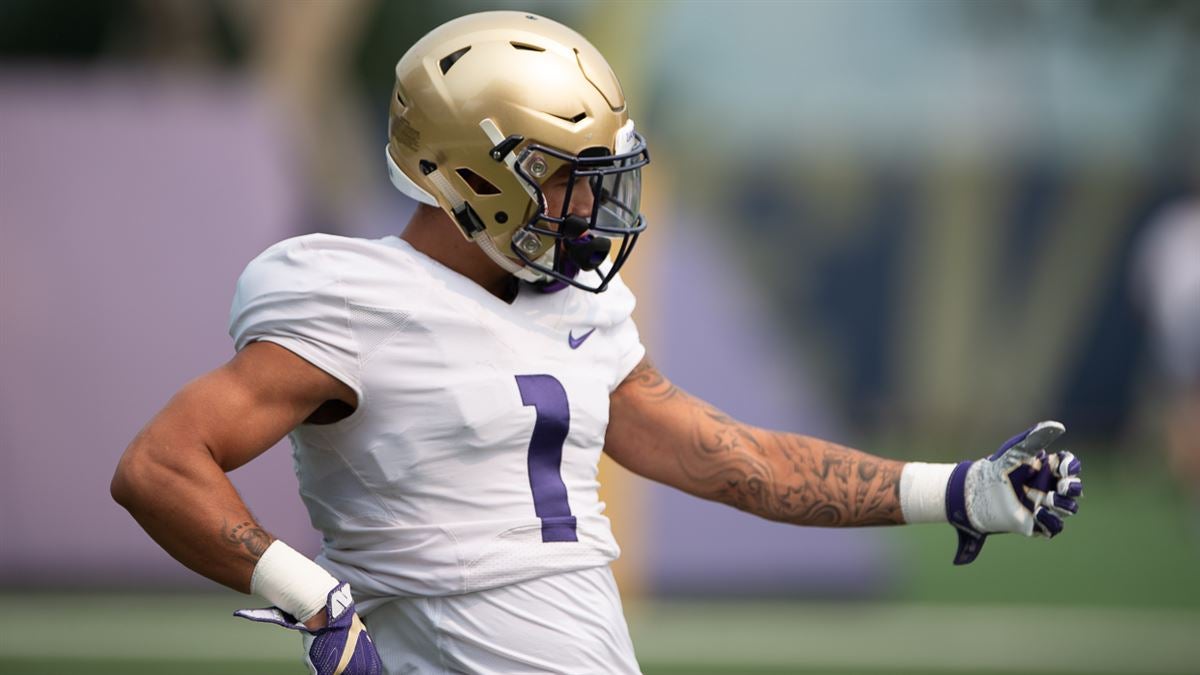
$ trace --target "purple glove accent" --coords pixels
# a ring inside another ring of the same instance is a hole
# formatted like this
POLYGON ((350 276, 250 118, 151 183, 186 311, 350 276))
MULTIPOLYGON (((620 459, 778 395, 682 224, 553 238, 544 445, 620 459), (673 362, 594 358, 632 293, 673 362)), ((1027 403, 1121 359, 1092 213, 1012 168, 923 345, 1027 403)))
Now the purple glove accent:
POLYGON ((987 458, 990 460, 996 460, 1008 450, 1023 441, 1036 427, 1036 426, 1025 430, 1019 434, 1009 439, 994 453, 987 458))
POLYGON ((349 585, 344 582, 330 592, 327 601, 328 625, 313 632, 315 637, 309 650, 309 658, 319 675, 332 675, 336 671, 345 650, 349 647, 354 650, 347 665, 341 672, 347 675, 383 675, 382 662, 365 628, 353 635, 352 627, 356 618, 355 606, 350 596, 349 585), (355 638, 355 645, 347 646, 347 640, 355 638))
POLYGON ((1078 505, 1075 500, 1061 495, 1055 492, 1052 497, 1053 501, 1055 507, 1073 514, 1078 512, 1078 505))
MULTIPOLYGON (((1008 473, 1010 486, 1016 498, 1020 504, 1032 513, 1035 509, 1035 505, 1025 492, 1024 487, 1030 484, 1031 481, 1036 479, 1042 472, 1035 472, 1032 466, 1025 464, 1020 464, 1008 473)), ((1042 470, 1047 470, 1044 466, 1042 470)))
MULTIPOLYGON (((1044 461, 1041 467, 1035 474, 1027 464, 1021 467, 1030 468, 1029 474, 1033 474, 1022 483, 1027 487, 1047 493, 1055 492, 1058 481, 1058 478, 1051 469, 1048 462, 1044 461)), ((1014 477, 1015 471, 1009 473, 1010 479, 1014 484, 1014 489, 1017 489, 1016 483, 1018 482, 1014 477)), ((1026 505, 1032 512, 1032 507, 1027 504, 1026 505)))
POLYGON ((327 625, 312 632, 294 617, 276 608, 239 610, 233 615, 255 621, 272 623, 313 636, 306 657, 318 675, 331 675, 335 673, 346 649, 351 648, 353 652, 346 666, 341 672, 345 675, 383 675, 382 663, 377 651, 365 629, 354 630, 357 618, 348 583, 342 583, 327 595, 327 625), (346 644, 353 638, 354 645, 346 644))
POLYGON ((1063 523, 1061 519, 1048 510, 1043 508, 1038 511, 1035 515, 1036 526, 1045 534, 1051 538, 1060 533, 1063 528, 1063 523))
POLYGON ((1081 461, 1070 452, 1065 450, 1057 452, 1054 456, 1055 475, 1060 478, 1051 488, 1043 488, 1039 485, 1035 487, 1049 493, 1055 493, 1067 498, 1080 497, 1083 491, 1082 480, 1079 476, 1082 466, 1081 461))
POLYGON ((1081 471, 1081 463, 1079 459, 1073 458, 1069 463, 1064 475, 1069 476, 1073 476, 1078 475, 1081 471))
POLYGON ((965 494, 965 485, 967 473, 973 462, 963 461, 958 464, 953 471, 947 484, 946 501, 947 517, 958 533, 958 547, 953 563, 957 565, 968 564, 976 558, 981 550, 987 535, 976 530, 969 520, 967 514, 965 494))

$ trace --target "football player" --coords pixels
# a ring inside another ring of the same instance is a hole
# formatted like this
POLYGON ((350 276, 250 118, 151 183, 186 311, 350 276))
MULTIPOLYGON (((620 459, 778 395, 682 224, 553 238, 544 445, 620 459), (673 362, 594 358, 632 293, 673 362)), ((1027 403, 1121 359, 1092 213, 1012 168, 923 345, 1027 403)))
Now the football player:
POLYGON ((169 553, 196 572, 239 591, 256 593, 274 606, 237 614, 301 631, 308 665, 313 673, 488 672, 635 673, 638 669, 609 564, 619 553, 596 490, 601 451, 639 475, 771 519, 804 525, 841 527, 947 521, 959 531, 958 564, 974 559, 989 532, 1057 535, 1081 490, 1078 459, 1045 449, 1065 429, 1046 421, 1011 439, 989 458, 952 464, 902 463, 816 439, 749 427, 671 385, 647 357, 631 317, 635 299, 618 274, 646 227, 639 208, 642 168, 651 160, 617 80, 601 54, 578 33, 545 18, 518 12, 487 12, 453 20, 427 34, 398 61, 385 157, 395 186, 421 204, 401 234, 373 241, 314 234, 277 243, 251 262, 238 282, 229 325, 238 352, 231 361, 185 386, 130 444, 115 473, 112 494, 169 553), (252 517, 225 475, 290 434, 302 497, 324 543, 314 562, 273 537, 252 517))

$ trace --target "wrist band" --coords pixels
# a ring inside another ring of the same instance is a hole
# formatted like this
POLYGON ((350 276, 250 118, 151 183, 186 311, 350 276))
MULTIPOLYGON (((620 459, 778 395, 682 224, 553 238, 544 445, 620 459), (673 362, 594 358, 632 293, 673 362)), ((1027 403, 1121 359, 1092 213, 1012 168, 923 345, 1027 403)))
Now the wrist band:
POLYGON ((947 523, 946 492, 948 482, 955 465, 951 464, 908 462, 902 470, 900 484, 900 501, 902 514, 906 523, 947 523))
POLYGON ((338 581, 324 569, 280 540, 275 540, 262 555, 254 569, 251 580, 251 591, 302 622, 311 618, 326 606, 328 593, 338 585, 338 581))

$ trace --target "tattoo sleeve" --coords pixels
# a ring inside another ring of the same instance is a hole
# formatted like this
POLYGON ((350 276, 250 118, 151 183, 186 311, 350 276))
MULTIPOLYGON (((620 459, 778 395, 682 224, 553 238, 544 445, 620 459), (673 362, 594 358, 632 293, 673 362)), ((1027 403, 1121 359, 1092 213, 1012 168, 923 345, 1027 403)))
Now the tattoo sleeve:
POLYGON ((649 410, 647 427, 662 429, 658 441, 648 440, 650 447, 638 450, 669 453, 675 462, 658 472, 685 491, 773 520, 806 525, 842 527, 904 523, 899 503, 899 481, 904 462, 889 460, 807 436, 770 431, 743 424, 673 385, 647 361, 643 361, 621 386, 629 386, 639 409, 649 410))

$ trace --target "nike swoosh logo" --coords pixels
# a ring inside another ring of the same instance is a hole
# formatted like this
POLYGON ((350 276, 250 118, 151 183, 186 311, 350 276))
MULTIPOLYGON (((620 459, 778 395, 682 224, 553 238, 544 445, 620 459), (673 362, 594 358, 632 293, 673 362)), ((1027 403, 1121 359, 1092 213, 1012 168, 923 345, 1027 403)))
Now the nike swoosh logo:
POLYGON ((587 340, 597 328, 593 328, 582 335, 578 338, 575 338, 571 332, 569 332, 568 339, 569 345, 572 350, 579 348, 585 340, 587 340))

